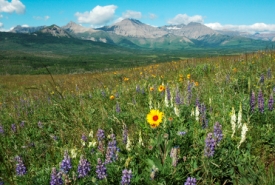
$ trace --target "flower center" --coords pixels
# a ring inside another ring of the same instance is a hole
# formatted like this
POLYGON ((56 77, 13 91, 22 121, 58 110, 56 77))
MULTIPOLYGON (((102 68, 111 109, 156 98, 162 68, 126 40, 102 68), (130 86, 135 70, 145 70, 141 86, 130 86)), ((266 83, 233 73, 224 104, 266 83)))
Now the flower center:
POLYGON ((153 115, 153 120, 156 121, 158 120, 158 116, 156 114, 154 117, 153 115))

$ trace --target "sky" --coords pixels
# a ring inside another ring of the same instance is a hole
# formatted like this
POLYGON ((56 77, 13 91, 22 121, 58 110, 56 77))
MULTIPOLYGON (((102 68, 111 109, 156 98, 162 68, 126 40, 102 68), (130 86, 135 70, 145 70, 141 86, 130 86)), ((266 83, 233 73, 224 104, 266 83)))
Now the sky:
POLYGON ((136 19, 146 24, 153 26, 173 25, 182 24, 187 24, 191 22, 198 22, 216 30, 226 30, 252 32, 275 32, 275 0, 0 0, 0 31, 8 31, 18 25, 29 27, 42 26, 44 25, 49 26, 53 24, 60 26, 64 26, 71 21, 78 23, 85 27, 97 28, 107 25, 111 25, 126 18, 131 18, 136 19))

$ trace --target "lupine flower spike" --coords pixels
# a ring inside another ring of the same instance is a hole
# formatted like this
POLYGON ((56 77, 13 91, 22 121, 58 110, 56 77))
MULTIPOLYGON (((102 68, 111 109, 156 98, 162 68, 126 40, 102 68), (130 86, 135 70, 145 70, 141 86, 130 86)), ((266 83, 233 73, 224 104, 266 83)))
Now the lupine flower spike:
POLYGON ((231 137, 233 137, 235 133, 236 125, 236 118, 235 111, 234 107, 232 107, 231 118, 232 133, 231 137))
POLYGON ((130 170, 124 169, 122 172, 122 176, 121 185, 129 185, 132 177, 132 171, 130 170))
POLYGON ((213 135, 212 133, 208 133, 207 138, 205 140, 205 150, 204 148, 205 156, 208 157, 212 157, 214 155, 216 143, 215 138, 214 140, 213 135))
POLYGON ((61 173, 56 170, 56 168, 53 168, 51 174, 51 176, 50 185, 61 185, 63 184, 62 175, 61 173))
POLYGON ((188 177, 185 183, 183 184, 186 185, 196 185, 196 181, 197 182, 195 178, 191 177, 188 177))
POLYGON ((82 178, 88 175, 88 174, 91 169, 90 170, 91 165, 90 164, 87 160, 86 158, 85 160, 83 156, 81 156, 81 158, 79 162, 78 169, 78 177, 81 178, 82 178))
POLYGON ((27 172, 27 170, 20 156, 16 156, 15 159, 17 163, 16 166, 16 172, 17 176, 22 176, 26 174, 27 172))
POLYGON ((238 150, 240 146, 245 140, 246 138, 246 133, 248 130, 248 128, 245 122, 242 127, 241 136, 241 140, 238 146, 238 150))
POLYGON ((62 161, 60 167, 61 171, 62 169, 64 173, 68 173, 69 171, 72 167, 71 163, 71 159, 68 154, 68 151, 65 151, 63 160, 62 161))
POLYGON ((100 158, 98 158, 97 162, 96 171, 98 179, 101 179, 99 180, 106 178, 107 176, 105 164, 103 163, 102 162, 100 158))

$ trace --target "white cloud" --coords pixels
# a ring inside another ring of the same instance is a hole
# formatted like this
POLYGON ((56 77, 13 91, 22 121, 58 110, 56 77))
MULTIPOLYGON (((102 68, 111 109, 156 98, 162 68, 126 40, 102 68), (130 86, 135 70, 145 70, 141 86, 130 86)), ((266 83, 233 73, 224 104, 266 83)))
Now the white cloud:
POLYGON ((20 26, 24 27, 29 27, 29 25, 25 24, 20 26))
POLYGON ((268 32, 275 31, 275 24, 273 24, 257 23, 250 25, 234 25, 226 24, 228 25, 223 25, 217 22, 215 23, 211 23, 205 24, 206 26, 212 28, 210 29, 219 30, 228 30, 232 31, 249 32, 253 33, 258 32, 268 32))
POLYGON ((123 19, 128 18, 138 19, 142 18, 142 14, 143 13, 134 11, 128 10, 122 14, 122 18, 125 18, 123 19))
POLYGON ((10 2, 7 0, 0 0, 0 12, 4 12, 9 13, 16 12, 18 14, 23 14, 25 11, 25 5, 20 2, 20 0, 13 0, 10 2))
POLYGON ((152 13, 149 13, 149 18, 152 19, 156 19, 157 17, 158 16, 152 13))
POLYGON ((33 16, 33 19, 38 20, 43 20, 47 21, 50 17, 51 16, 43 16, 45 17, 37 16, 33 16))
POLYGON ((181 24, 187 24, 191 22, 194 22, 203 23, 203 21, 204 21, 202 16, 200 15, 189 16, 186 14, 179 14, 177 15, 173 18, 167 21, 169 25, 170 24, 176 24, 174 25, 181 24))
POLYGON ((118 7, 114 5, 100 6, 99 5, 95 7, 90 11, 87 11, 83 13, 77 12, 75 14, 79 23, 88 23, 96 26, 100 26, 105 24, 112 20, 114 16, 115 12, 115 11, 117 8, 118 7))

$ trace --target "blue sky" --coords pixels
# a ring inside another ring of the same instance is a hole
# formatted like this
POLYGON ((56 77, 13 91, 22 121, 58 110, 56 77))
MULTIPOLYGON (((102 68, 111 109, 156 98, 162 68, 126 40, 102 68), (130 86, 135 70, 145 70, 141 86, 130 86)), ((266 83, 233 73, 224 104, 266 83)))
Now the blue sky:
POLYGON ((0 30, 5 31, 9 30, 17 25, 30 26, 50 25, 55 24, 59 26, 65 26, 69 21, 73 21, 87 27, 99 27, 113 24, 125 18, 132 18, 137 19, 146 24, 154 26, 161 26, 171 24, 187 24, 190 22, 198 22, 217 30, 223 29, 254 32, 275 31, 275 0, 0 0, 0 30))

